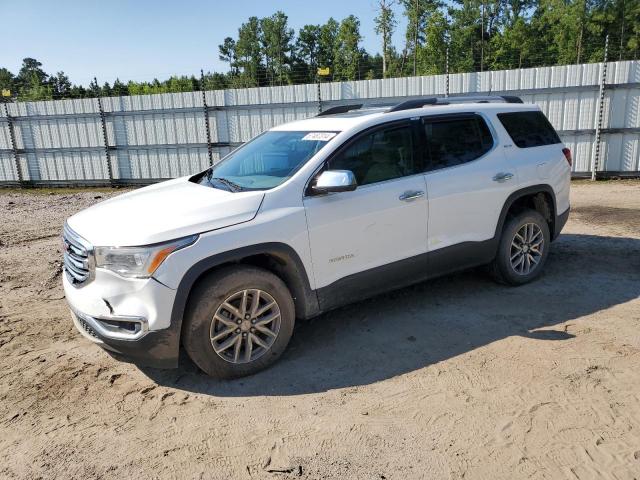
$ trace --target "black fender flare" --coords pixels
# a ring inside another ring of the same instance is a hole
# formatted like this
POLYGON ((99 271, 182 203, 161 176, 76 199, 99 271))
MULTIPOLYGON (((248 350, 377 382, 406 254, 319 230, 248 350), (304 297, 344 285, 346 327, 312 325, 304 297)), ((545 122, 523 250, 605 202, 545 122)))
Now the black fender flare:
POLYGON ((290 246, 284 243, 276 242, 268 242, 239 248, 219 253, 203 259, 191 266, 181 279, 176 290, 176 294, 171 314, 171 328, 179 334, 191 290, 200 277, 213 268, 230 263, 239 262, 245 258, 257 255, 267 255, 275 260, 278 266, 277 273, 287 285, 291 292, 294 301, 297 318, 310 318, 320 313, 316 291, 311 289, 308 274, 297 252, 290 246))
POLYGON ((551 230, 551 237, 555 238, 555 228, 557 216, 556 197, 554 190, 549 184, 537 184, 517 190, 510 195, 506 200, 503 206, 499 217, 494 236, 494 240, 496 243, 496 248, 509 210, 517 200, 526 196, 533 195, 540 193, 547 193, 551 199, 551 219, 552 223, 551 230))

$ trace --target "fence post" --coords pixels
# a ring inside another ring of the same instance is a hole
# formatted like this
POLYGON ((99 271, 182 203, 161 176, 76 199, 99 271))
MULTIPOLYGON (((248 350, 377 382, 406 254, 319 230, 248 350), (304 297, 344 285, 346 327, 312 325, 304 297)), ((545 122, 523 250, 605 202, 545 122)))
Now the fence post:
POLYGON ((449 87, 450 89, 449 82, 450 81, 449 74, 449 43, 447 43, 446 52, 445 64, 446 84, 445 93, 445 97, 449 97, 449 87))
MULTIPOLYGON (((113 171, 109 145, 108 142, 108 136, 106 126, 106 119, 103 107, 100 96, 98 94, 97 101, 100 116, 106 159, 108 175, 110 184, 113 184, 113 171)), ((98 85, 97 78, 94 77, 94 81, 96 86, 98 85)))
POLYGON ((600 161, 601 147, 600 145, 601 141, 601 131, 603 122, 604 110, 604 100, 606 79, 607 67, 607 60, 609 39, 609 35, 607 35, 605 41, 604 55, 602 67, 602 71, 600 83, 598 106, 598 116, 595 135, 595 150, 591 164, 591 180, 595 181, 600 161))
POLYGON ((202 100, 204 112, 205 124, 206 122, 205 128, 207 144, 208 157, 210 166, 214 165, 213 164, 212 146, 211 137, 210 126, 209 113, 208 106, 206 100, 206 93, 204 85, 204 76, 203 69, 201 69, 201 84, 202 100))
POLYGON ((22 185, 24 182, 22 171, 18 154, 14 128, 13 119, 10 115, 8 110, 8 106, 6 102, 3 102, 5 113, 7 119, 9 130, 10 140, 13 153, 17 177, 20 184, 22 185))
POLYGON ((319 77, 318 75, 316 84, 317 86, 317 100, 318 110, 318 114, 322 113, 322 106, 321 91, 321 87, 319 77))

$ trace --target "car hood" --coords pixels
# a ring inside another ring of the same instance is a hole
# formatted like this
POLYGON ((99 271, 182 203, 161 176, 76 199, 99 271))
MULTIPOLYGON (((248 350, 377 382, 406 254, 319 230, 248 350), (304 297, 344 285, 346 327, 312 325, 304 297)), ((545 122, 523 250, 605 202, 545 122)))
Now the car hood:
POLYGON ((67 220, 69 227, 95 246, 129 246, 148 245, 221 228, 252 220, 256 215, 264 196, 263 191, 230 192, 197 184, 185 177, 164 182, 130 192, 107 200, 79 212, 67 220))

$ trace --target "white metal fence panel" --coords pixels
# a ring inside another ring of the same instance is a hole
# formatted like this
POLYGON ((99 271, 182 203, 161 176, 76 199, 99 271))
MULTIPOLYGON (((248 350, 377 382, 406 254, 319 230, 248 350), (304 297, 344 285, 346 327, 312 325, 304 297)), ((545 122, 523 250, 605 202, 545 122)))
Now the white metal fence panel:
MULTIPOLYGON (((9 119, 0 108, 0 183, 17 182, 16 157, 25 181, 45 183, 144 182, 185 175, 199 171, 216 162, 234 148, 262 132, 279 124, 316 115, 322 109, 356 100, 372 103, 397 103, 409 97, 444 95, 448 81, 445 75, 273 87, 210 91, 196 92, 104 98, 100 100, 104 112, 101 116, 97 98, 8 104, 9 119), (15 142, 11 142, 9 122, 15 131, 15 142)), ((449 95, 484 94, 507 94, 521 96, 525 103, 538 103, 574 154, 574 173, 589 172, 595 149, 593 145, 598 118, 598 98, 602 63, 500 71, 452 74, 449 78, 449 95)), ((640 61, 608 63, 602 129, 602 155, 598 167, 600 171, 640 174, 640 61)))

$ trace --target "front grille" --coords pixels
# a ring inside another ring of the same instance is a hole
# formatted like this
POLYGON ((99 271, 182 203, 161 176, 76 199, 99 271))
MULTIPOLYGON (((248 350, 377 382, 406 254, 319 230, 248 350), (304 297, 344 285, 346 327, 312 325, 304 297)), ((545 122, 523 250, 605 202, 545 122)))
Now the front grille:
POLYGON ((65 224, 63 232, 63 246, 64 250, 63 257, 64 269, 68 279, 72 284, 78 286, 88 281, 91 275, 91 246, 83 239, 65 224))

